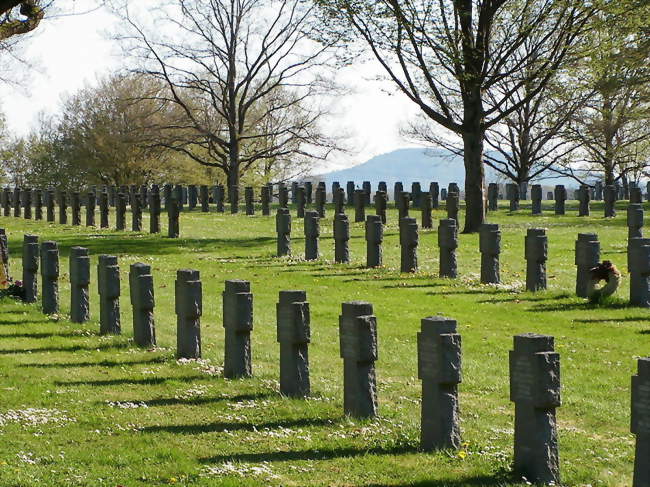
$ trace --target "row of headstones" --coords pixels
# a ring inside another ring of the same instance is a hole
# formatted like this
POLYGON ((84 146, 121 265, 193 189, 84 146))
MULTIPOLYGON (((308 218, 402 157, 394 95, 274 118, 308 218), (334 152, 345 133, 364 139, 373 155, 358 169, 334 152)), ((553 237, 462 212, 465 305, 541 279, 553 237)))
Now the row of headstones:
MULTIPOLYGON (((641 189, 636 182, 630 181, 627 186, 621 184, 617 181, 612 185, 615 190, 612 195, 615 199, 622 200, 630 200, 634 198, 633 193, 641 193, 641 189)), ((517 198, 517 200, 527 200, 529 195, 529 183, 523 183, 519 184, 511 183, 505 183, 505 189, 506 199, 517 198), (511 191, 517 191, 518 195, 509 196, 511 191)), ((593 186, 589 186, 590 199, 598 201, 603 201, 605 194, 605 189, 607 185, 601 180, 594 182, 593 186)), ((646 195, 647 201, 650 201, 650 180, 646 184, 646 195)), ((547 192, 547 199, 551 201, 554 197, 553 192, 547 192)), ((576 197, 573 199, 577 199, 577 190, 574 194, 576 197)), ((499 199, 505 199, 500 196, 499 199)))
MULTIPOLYGON (((560 361, 551 336, 524 334, 514 336, 514 348, 510 353, 510 398, 515 404, 514 437, 514 472, 532 482, 560 485, 560 468, 555 409, 560 406, 560 361)), ((422 381, 421 426, 421 447, 426 451, 458 448, 461 443, 458 385, 461 381, 461 340, 456 321, 438 316, 423 319, 417 336, 418 352, 418 376, 422 381)), ((343 302, 339 323, 340 355, 344 362, 344 413, 353 417, 366 418, 375 416, 379 410, 375 366, 378 355, 377 319, 369 302, 343 302)), ((277 306, 277 340, 280 344, 280 392, 286 396, 303 398, 310 396, 310 374, 308 350, 311 339, 310 310, 305 291, 280 291, 277 306)), ((223 325, 225 329, 224 378, 252 377, 251 333, 253 329, 253 296, 249 281, 228 280, 223 293, 223 325)), ((175 310, 177 317, 177 358, 201 358, 202 284, 198 270, 178 270, 175 285, 175 310)), ((640 359, 632 388, 632 432, 637 435, 634 486, 645 486, 650 480, 650 466, 646 460, 650 440, 650 359, 640 359)), ((155 346, 153 277, 150 266, 137 262, 131 266, 129 276, 135 343, 145 347, 155 346)), ((120 294, 119 268, 116 256, 101 255, 98 264, 98 278, 100 302, 100 334, 117 334, 121 333, 119 300, 120 294)), ((70 255, 71 303, 71 321, 84 322, 89 319, 90 258, 86 248, 74 247, 70 255)), ((58 274, 58 250, 55 242, 44 242, 41 247, 41 264, 43 280, 43 309, 45 313, 58 313, 58 295, 56 281, 58 274)), ((25 245, 32 249, 39 244, 30 237, 25 245)))

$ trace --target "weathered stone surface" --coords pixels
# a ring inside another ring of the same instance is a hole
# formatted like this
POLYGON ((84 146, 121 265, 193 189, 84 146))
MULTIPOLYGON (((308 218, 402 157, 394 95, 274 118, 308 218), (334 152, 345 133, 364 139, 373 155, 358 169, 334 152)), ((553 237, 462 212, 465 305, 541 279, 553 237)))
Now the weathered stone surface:
POLYGON ((22 190, 22 195, 23 215, 24 219, 32 219, 32 190, 29 188, 22 190))
POLYGON ((365 235, 367 251, 367 256, 366 263, 367 267, 380 267, 383 263, 383 256, 382 247, 384 231, 384 227, 380 215, 368 215, 365 224, 365 235))
POLYGON ((630 188, 630 195, 629 202, 632 204, 642 203, 642 195, 641 188, 637 186, 633 186, 631 187, 630 188))
POLYGON ((527 262, 526 287, 527 291, 537 291, 547 289, 546 270, 546 263, 548 255, 548 243, 545 229, 539 228, 528 228, 525 240, 525 258, 527 262))
POLYGON ((214 198, 216 207, 216 211, 220 213, 224 213, 225 209, 225 190, 223 185, 218 185, 214 187, 214 198))
POLYGON ((224 366, 224 378, 242 378, 252 376, 252 366, 251 333, 253 329, 253 295, 250 291, 250 282, 242 280, 227 280, 225 284, 225 289, 223 293, 223 325, 225 329, 224 366))
POLYGON ((616 215, 615 204, 617 200, 617 190, 615 186, 611 185, 605 186, 604 195, 605 204, 604 207, 604 217, 615 217, 616 215))
POLYGON ((306 201, 305 189, 304 186, 299 186, 296 190, 296 214, 297 218, 304 218, 305 215, 306 201))
POLYGON ((439 223, 438 232, 438 244, 440 253, 439 270, 439 277, 456 278, 458 274, 457 263, 456 250, 458 246, 458 225, 454 219, 441 219, 439 223))
POLYGON ((579 190, 578 193, 579 207, 578 216, 590 216, 590 202, 591 198, 590 189, 588 185, 582 185, 579 190))
POLYGON ((189 185, 188 188, 188 206, 189 210, 192 210, 196 208, 198 203, 198 190, 196 186, 197 185, 189 185))
POLYGON ((338 188, 333 194, 333 198, 334 208, 335 214, 341 214, 345 213, 345 190, 342 188, 338 188))
POLYGON ((55 196, 53 190, 48 190, 46 193, 46 221, 53 223, 55 222, 55 196))
POLYGON ((362 188, 364 195, 364 206, 367 206, 371 204, 371 183, 368 181, 364 181, 362 184, 362 188))
POLYGON ((305 195, 305 200, 307 205, 311 205, 313 201, 313 186, 312 182, 308 181, 306 181, 305 183, 304 181, 305 195))
POLYGON ((199 197, 201 205, 201 211, 204 213, 208 213, 210 209, 209 206, 210 201, 209 198, 209 189, 207 185, 201 185, 199 189, 199 197))
POLYGON ((276 217, 277 248, 277 256, 279 257, 289 255, 291 254, 291 215, 289 209, 281 207, 277 210, 276 217))
MULTIPOLYGON (((21 188, 17 187, 14 187, 12 200, 13 208, 13 216, 18 219, 21 215, 21 188)), ((59 222, 62 223, 64 222, 59 222)))
POLYGON ((646 308, 650 308, 650 239, 637 237, 628 239, 628 264, 630 295, 630 304, 646 308))
POLYGON ((514 472, 518 477, 524 477, 533 484, 547 484, 560 485, 560 470, 556 415, 555 409, 561 405, 560 392, 560 355, 554 351, 554 340, 552 336, 528 334, 514 336, 514 350, 510 352, 510 400, 515 403, 514 472))
POLYGON ((96 194, 92 191, 87 193, 86 197, 85 214, 85 223, 87 227, 94 227, 95 225, 96 196, 96 194))
POLYGON ((10 209, 11 207, 11 195, 10 188, 6 187, 2 190, 0 203, 2 207, 3 217, 9 217, 11 213, 10 209))
POLYGON ((628 205, 627 213, 628 238, 642 237, 642 228, 644 224, 644 212, 642 203, 632 203, 628 205))
POLYGON ((178 238, 180 235, 180 201, 173 196, 172 199, 168 202, 167 206, 168 222, 168 238, 178 238))
POLYGON ((387 218, 387 212, 388 200, 387 193, 381 190, 379 190, 375 193, 374 198, 375 212, 381 219, 382 223, 386 224, 387 218))
POLYGON ((142 231, 142 206, 140 198, 140 194, 134 194, 131 202, 132 224, 132 231, 137 232, 142 231))
POLYGON ((65 192, 57 190, 58 193, 57 198, 58 206, 59 220, 59 224, 67 224, 67 196, 65 192))
POLYGON ((261 202, 262 212, 263 216, 269 216, 270 212, 272 196, 272 188, 268 185, 266 185, 261 188, 261 202))
POLYGON ((498 224, 482 224, 479 230, 479 241, 481 256, 481 283, 486 284, 496 284, 500 283, 500 265, 501 233, 498 224))
POLYGON ((279 207, 282 208, 288 208, 288 203, 289 199, 288 190, 284 183, 280 183, 278 186, 278 195, 279 207))
POLYGON ((409 216, 410 204, 410 193, 402 191, 398 194, 398 199, 396 199, 396 203, 398 210, 398 214, 400 223, 402 219, 409 216))
POLYGON ((141 347, 150 348, 156 346, 156 340, 154 314, 155 301, 154 288, 154 281, 151 272, 151 266, 143 263, 135 263, 130 266, 129 277, 130 299, 132 307, 134 343, 141 347))
POLYGON ((245 187, 245 207, 246 215, 251 216, 255 214, 254 192, 254 188, 249 186, 250 187, 245 187))
POLYGON ((59 294, 58 290, 59 266, 59 253, 57 243, 52 241, 46 241, 41 244, 40 253, 40 263, 42 286, 42 309, 44 314, 55 314, 59 312, 59 294))
POLYGON ((350 259, 349 248, 349 242, 350 234, 348 217, 343 213, 337 213, 334 218, 333 231, 335 243, 335 263, 349 263, 350 259))
POLYGON ((385 181, 381 181, 378 183, 377 190, 379 191, 383 191, 387 196, 387 202, 388 200, 388 193, 387 184, 385 181))
POLYGON ((413 218, 409 217, 405 217, 400 220, 400 236, 401 258, 401 272, 418 272, 418 262, 417 249, 419 242, 419 237, 417 221, 413 218))
POLYGON ((4 228, 0 228, 0 266, 4 266, 5 275, 8 276, 10 275, 9 268, 9 253, 8 240, 7 235, 4 228))
POLYGON ((152 185, 148 197, 149 201, 148 201, 150 220, 150 226, 149 230, 151 234, 156 234, 161 232, 160 222, 161 206, 161 200, 160 193, 158 185, 152 185))
POLYGON ((87 322, 90 318, 89 295, 90 273, 90 258, 87 248, 79 247, 72 247, 70 250, 69 265, 69 270, 71 293, 70 320, 74 323, 82 323, 87 322))
POLYGON ((399 207, 401 203, 401 195, 403 191, 403 183, 398 181, 394 183, 393 198, 396 207, 399 208, 399 207))
POLYGON ((38 295, 38 284, 39 250, 38 236, 26 234, 24 236, 22 254, 22 275, 23 287, 25 295, 24 300, 27 303, 33 303, 37 301, 38 295))
POLYGON ((127 208, 126 199, 126 195, 123 193, 118 193, 116 200, 116 230, 121 231, 126 229, 126 206, 127 208))
POLYGON ((432 199, 430 193, 422 193, 420 196, 421 220, 422 228, 430 229, 433 225, 432 214, 432 199))
POLYGON ((440 190, 438 182, 431 182, 429 188, 429 192, 431 196, 432 200, 432 208, 434 209, 438 209, 439 207, 440 190))
POLYGON ((316 189, 315 198, 315 202, 316 210, 320 218, 326 218, 326 191, 324 185, 322 186, 319 184, 316 189))
POLYGON ((598 201, 602 201, 603 199, 603 182, 601 181, 597 181, 595 182, 594 191, 594 199, 598 201))
POLYGON ((72 226, 81 226, 81 207, 80 196, 79 192, 75 192, 70 193, 71 199, 71 205, 72 226))
POLYGON ((541 185, 537 184, 531 186, 532 213, 534 215, 542 215, 542 197, 543 199, 542 189, 541 185))
POLYGON ((648 460, 650 457, 650 358, 644 357, 637 360, 637 375, 632 377, 631 412, 631 432, 636 436, 634 470, 633 479, 633 487, 646 487, 650 485, 650 463, 648 460))
POLYGON ((344 413, 352 417, 365 418, 376 416, 378 411, 377 388, 375 369, 375 362, 378 358, 377 351, 377 321, 373 313, 372 303, 356 301, 342 304, 342 313, 339 318, 340 356, 344 359, 344 413))
POLYGON ((488 202, 488 211, 498 211, 498 206, 499 188, 497 183, 489 183, 488 188, 487 196, 488 202))
POLYGON ((279 291, 279 301, 276 306, 277 324, 277 340, 280 344, 280 394, 291 397, 308 397, 310 392, 310 386, 308 348, 310 341, 310 310, 305 291, 279 291))
POLYGON ((365 205, 366 195, 363 189, 355 190, 354 195, 355 222, 356 223, 365 221, 365 205))
POLYGON ((458 385, 462 381, 461 368, 461 336, 457 332, 457 321, 439 316, 421 319, 421 331, 417 333, 418 356, 418 377, 422 382, 421 431, 421 446, 424 451, 459 448, 461 443, 458 385))
POLYGON ((565 215, 565 202, 567 198, 567 193, 566 188, 562 185, 556 185, 554 189, 555 209, 555 215, 565 215))
POLYGON ((177 317, 177 350, 176 354, 178 358, 196 359, 201 358, 201 324, 200 322, 202 314, 202 283, 200 279, 200 274, 198 270, 185 269, 177 270, 177 275, 175 283, 175 310, 177 317))
POLYGON ((100 255, 98 260, 97 273, 98 288, 100 300, 100 334, 105 335, 110 334, 121 335, 120 307, 119 305, 120 289, 120 276, 117 256, 107 255, 100 255))
POLYGON ((597 234, 592 233, 579 233, 575 245, 575 265, 577 266, 576 285, 576 295, 580 297, 587 298, 589 293, 590 269, 598 265, 600 261, 600 245, 597 234))
POLYGON ((346 184, 346 201, 348 206, 353 206, 354 201, 354 197, 355 185, 353 181, 348 181, 346 184))
POLYGON ((231 210, 231 214, 235 214, 239 213, 239 186, 231 186, 229 189, 229 198, 231 210))
POLYGON ((446 204, 447 216, 448 219, 452 219, 456 221, 457 227, 459 224, 459 220, 458 215, 460 206, 459 193, 455 192, 451 192, 447 194, 446 204))
POLYGON ((320 219, 316 211, 310 210, 305 213, 304 222, 305 248, 305 260, 317 260, 319 256, 320 219))

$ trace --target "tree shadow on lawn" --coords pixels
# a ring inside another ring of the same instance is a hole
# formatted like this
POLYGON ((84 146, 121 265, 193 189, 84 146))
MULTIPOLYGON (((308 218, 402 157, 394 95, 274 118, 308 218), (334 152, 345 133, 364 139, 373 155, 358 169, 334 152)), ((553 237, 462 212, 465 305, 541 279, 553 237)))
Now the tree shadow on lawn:
POLYGON ((17 338, 40 339, 44 339, 58 337, 71 337, 82 338, 83 336, 78 333, 72 332, 35 332, 31 333, 0 333, 0 339, 17 338))
POLYGON ((360 485, 356 487, 449 487, 505 487, 518 482, 510 476, 497 474, 493 476, 484 475, 465 477, 467 476, 433 480, 428 480, 403 483, 375 483, 360 485))
MULTIPOLYGON (((218 403, 226 401, 231 402, 251 401, 272 398, 276 399, 280 396, 278 394, 265 392, 266 393, 243 394, 235 396, 203 397, 193 397, 185 399, 181 397, 163 398, 159 398, 147 400, 134 400, 133 402, 142 403, 149 407, 181 405, 193 406, 191 405, 212 404, 218 403)), ((181 428, 186 425, 173 425, 169 428, 181 428)), ((197 427, 201 425, 187 425, 188 428, 197 427)), ((103 404, 101 401, 97 404, 103 404)), ((160 428, 166 428, 161 425, 160 428)), ((151 428, 157 428, 157 426, 151 428)))
POLYGON ((196 376, 159 377, 143 378, 139 379, 129 378, 118 379, 96 380, 62 381, 54 381, 55 385, 66 386, 81 386, 86 385, 90 386, 107 387, 119 385, 157 385, 169 382, 179 381, 182 382, 190 382, 206 380, 214 380, 214 377, 207 375, 198 375, 196 376))
POLYGON ((619 309, 632 308, 636 307, 625 302, 615 303, 609 303, 606 305, 600 305, 587 302, 579 302, 581 303, 547 304, 539 304, 531 306, 527 311, 540 312, 565 311, 578 310, 609 309, 619 309))
POLYGON ((219 433, 227 431, 257 431, 267 429, 291 428, 317 426, 330 426, 337 420, 325 418, 300 418, 302 419, 271 421, 267 422, 218 422, 199 424, 161 425, 143 427, 140 431, 144 433, 159 433, 163 432, 175 434, 188 434, 192 435, 210 433, 219 433))
POLYGON ((615 318, 589 319, 573 319, 572 321, 580 323, 594 323, 617 322, 644 322, 650 320, 650 315, 642 317, 637 317, 615 318))
MULTIPOLYGON (((520 295, 516 295, 512 297, 501 299, 487 299, 478 301, 479 304, 500 303, 527 302, 532 302, 555 301, 561 299, 577 298, 575 296, 568 293, 561 293, 563 294, 551 295, 532 296, 520 295)), ((491 294, 503 294, 499 291, 494 291, 496 292, 491 292, 491 294)))
POLYGON ((119 361, 102 360, 95 362, 65 362, 43 363, 28 363, 18 364, 19 367, 34 368, 65 368, 72 367, 70 368, 79 367, 118 367, 136 365, 169 363, 169 357, 158 357, 144 360, 128 361, 121 362, 119 361))
POLYGON ((116 343, 114 344, 81 345, 64 346, 58 347, 54 346, 50 347, 35 348, 29 349, 0 349, 0 355, 27 354, 47 353, 54 352, 66 352, 89 351, 119 349, 129 348, 131 345, 128 343, 116 343))

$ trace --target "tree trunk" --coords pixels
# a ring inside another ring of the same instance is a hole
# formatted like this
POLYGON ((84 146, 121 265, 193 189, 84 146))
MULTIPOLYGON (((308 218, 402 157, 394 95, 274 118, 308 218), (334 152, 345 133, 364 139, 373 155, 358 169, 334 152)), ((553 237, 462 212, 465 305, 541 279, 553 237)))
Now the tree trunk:
POLYGON ((485 202, 484 181, 483 148, 484 132, 478 126, 475 131, 467 132, 463 133, 465 176, 465 202, 466 206, 465 223, 463 233, 470 233, 477 232, 482 224, 485 222, 485 202))

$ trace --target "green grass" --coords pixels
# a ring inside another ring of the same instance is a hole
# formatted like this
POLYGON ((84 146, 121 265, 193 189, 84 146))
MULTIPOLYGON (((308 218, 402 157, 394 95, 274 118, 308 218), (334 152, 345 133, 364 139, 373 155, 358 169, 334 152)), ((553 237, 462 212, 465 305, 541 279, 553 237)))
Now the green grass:
POLYGON ((50 224, 0 217, 0 224, 9 234, 12 274, 20 277, 20 247, 24 232, 60 243, 62 315, 46 318, 36 306, 6 300, 0 302, 0 486, 149 486, 165 484, 213 486, 471 486, 526 485, 511 477, 513 409, 508 397, 508 356, 514 333, 535 332, 554 335, 562 364, 563 405, 558 411, 563 483, 570 485, 630 486, 634 451, 629 425, 630 377, 635 371, 635 357, 648 354, 649 311, 626 306, 627 280, 615 300, 597 307, 575 297, 574 240, 580 231, 598 232, 604 259, 610 259, 625 272, 627 229, 622 205, 616 219, 604 220, 600 204, 593 204, 591 218, 577 218, 573 201, 568 216, 555 217, 547 207, 543 217, 530 217, 529 208, 510 215, 505 209, 489 216, 502 229, 501 287, 479 285, 478 235, 460 235, 459 280, 437 279, 437 230, 420 230, 419 274, 400 274, 396 214, 391 210, 384 246, 384 269, 364 269, 365 247, 362 223, 352 224, 351 265, 333 264, 332 208, 322 223, 321 260, 305 263, 301 221, 293 219, 293 258, 275 258, 275 218, 194 212, 182 214, 181 239, 50 224), (457 319, 463 339, 463 382, 460 387, 464 455, 456 452, 425 453, 418 451, 420 383, 416 372, 416 336, 420 319, 437 313, 457 319), (342 415, 342 363, 338 348, 338 318, 342 301, 367 300, 374 304, 379 334, 378 369, 380 417, 372 421, 353 421, 342 415), (311 306, 312 341, 310 355, 313 398, 303 401, 284 398, 277 393, 279 347, 275 340, 275 304, 282 289, 305 289, 311 306), (227 279, 251 280, 255 312, 253 337, 254 379, 225 381, 219 373, 224 350, 220 294, 227 279), (173 280, 179 267, 201 270, 204 308, 202 331, 205 363, 176 363, 173 280), (158 350, 148 351, 132 347, 127 278, 129 264, 139 261, 151 263, 155 280, 158 350), (98 337, 98 299, 95 278, 97 254, 118 254, 122 273, 122 337, 98 337), (87 246, 93 256, 91 294, 92 321, 82 326, 68 322, 69 290, 67 273, 69 248, 75 245, 87 246), (549 291, 534 294, 523 292, 525 273, 523 244, 526 226, 549 228, 549 291))

